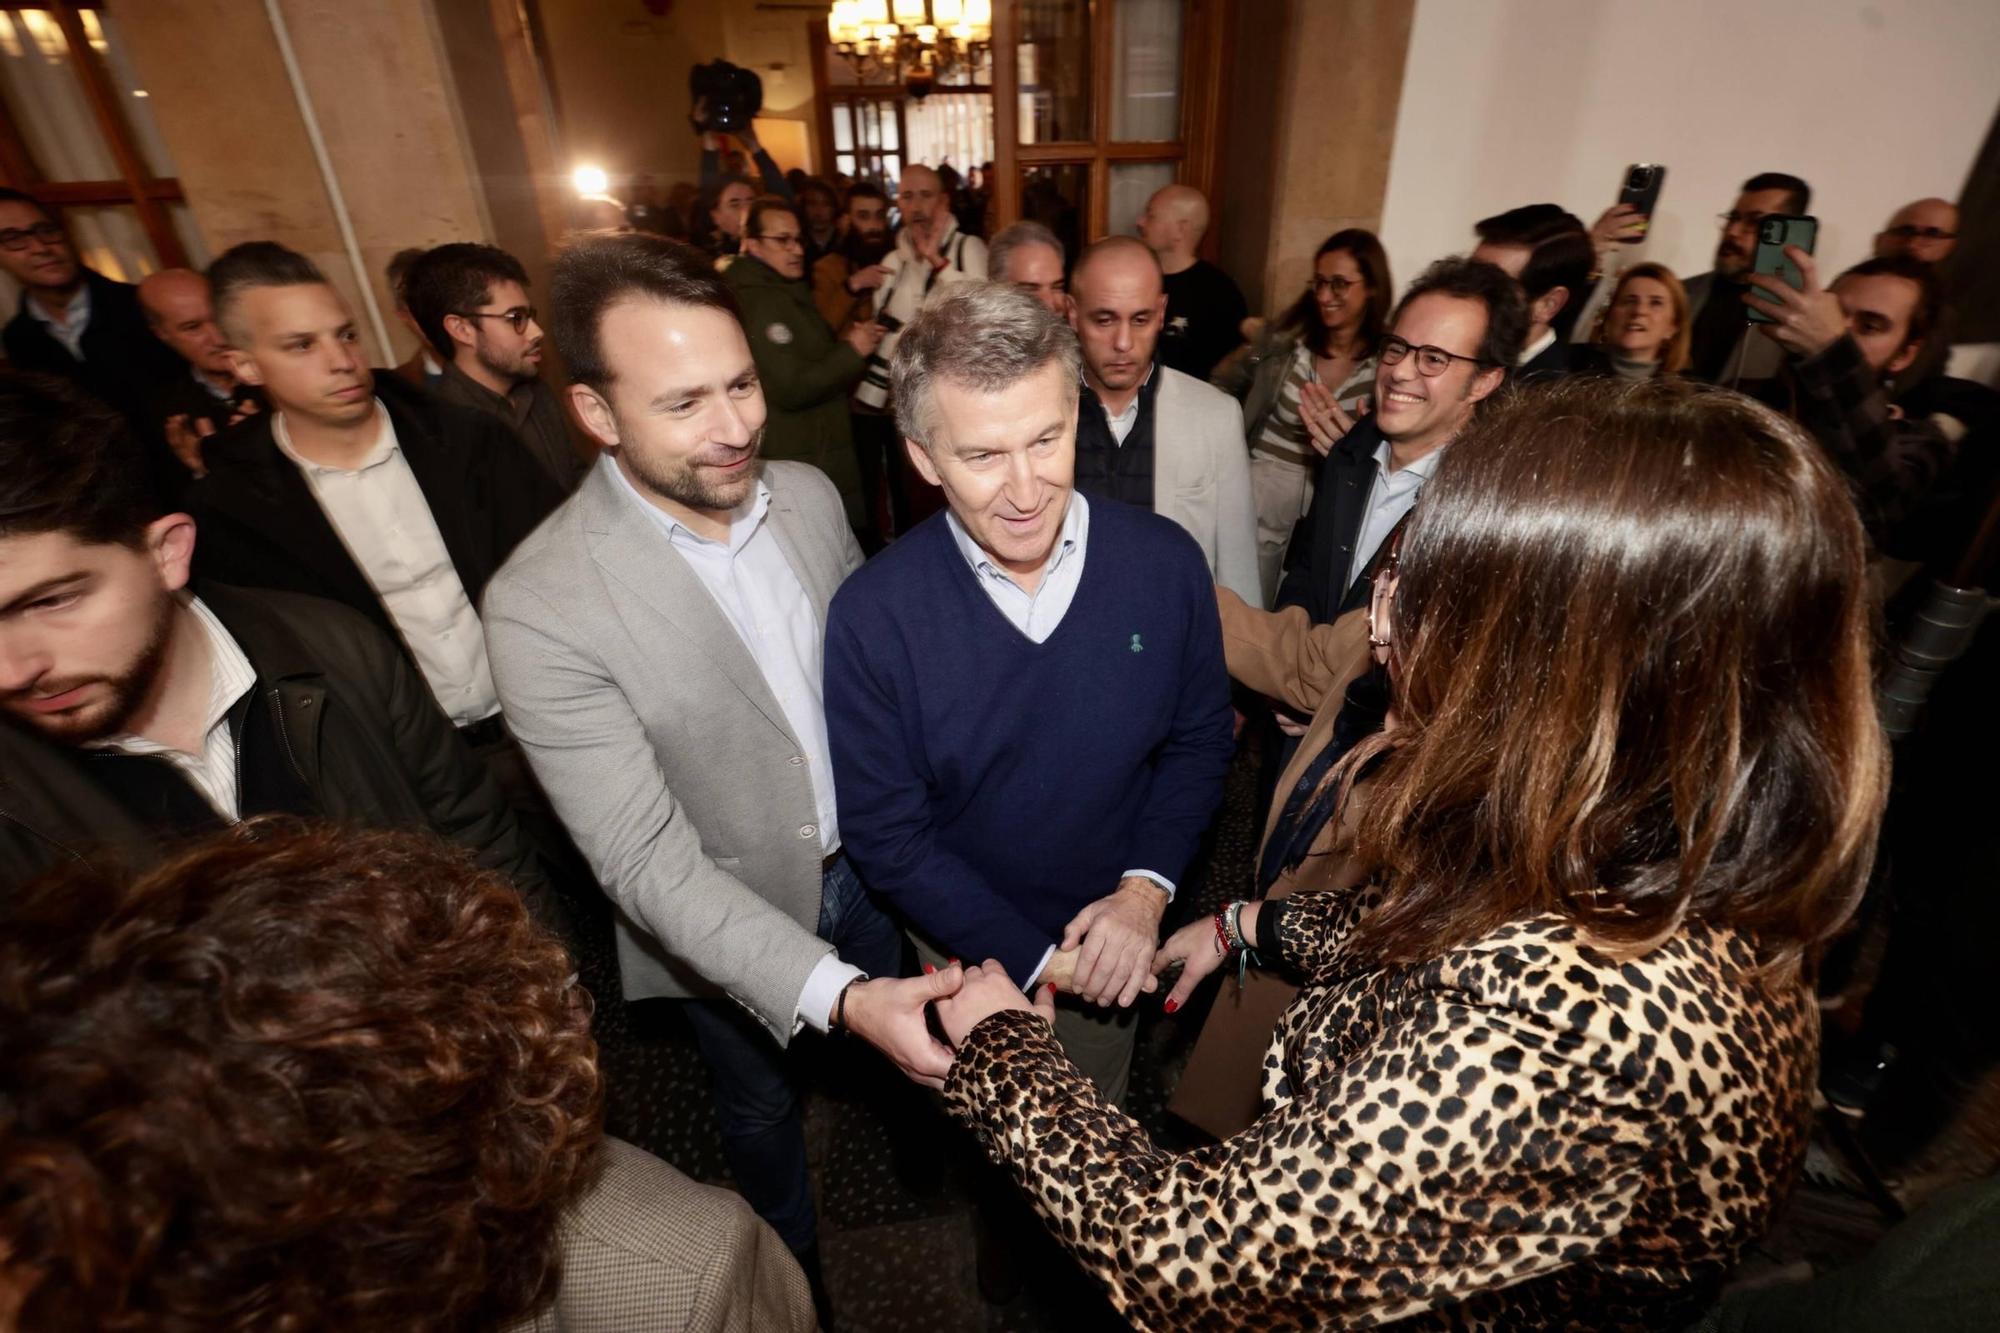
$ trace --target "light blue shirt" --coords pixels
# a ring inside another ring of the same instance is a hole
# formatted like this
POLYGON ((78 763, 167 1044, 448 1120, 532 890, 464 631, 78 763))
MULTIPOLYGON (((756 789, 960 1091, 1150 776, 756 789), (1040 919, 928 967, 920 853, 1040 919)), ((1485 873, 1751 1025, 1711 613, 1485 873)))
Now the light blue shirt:
POLYGON ((91 314, 90 288, 87 281, 80 284, 76 293, 69 301, 60 320, 45 310, 37 299, 31 296, 25 303, 30 316, 43 324, 51 336, 63 345, 78 362, 85 360, 80 340, 87 330, 91 314))
MULTIPOLYGON (((645 498, 607 452, 598 463, 658 528, 704 586, 753 659, 805 755, 814 795, 821 849, 830 856, 840 845, 822 686, 823 630, 804 586, 786 558, 767 520, 772 493, 763 481, 732 517, 726 540, 718 542, 700 536, 645 498)), ((824 1032, 832 1004, 848 982, 864 974, 831 953, 820 960, 801 991, 796 1018, 824 1032)))
MULTIPOLYGON (((1034 592, 1029 594, 976 543, 954 513, 946 512, 951 537, 991 602, 1022 635, 1038 644, 1046 642, 1060 624, 1074 600, 1085 568, 1090 509, 1083 493, 1072 491, 1059 536, 1034 592)), ((1147 869, 1127 869, 1122 876, 1146 878, 1162 888, 1171 904, 1177 886, 1164 876, 1147 869)), ((1034 972, 1038 978, 1055 949, 1051 946, 1034 972)))
POLYGON ((1391 444, 1386 439, 1379 444, 1374 456, 1375 470, 1344 586, 1349 588, 1369 566, 1379 548, 1402 519, 1413 509, 1422 488, 1436 470, 1446 446, 1440 446, 1402 469, 1391 471, 1391 444))

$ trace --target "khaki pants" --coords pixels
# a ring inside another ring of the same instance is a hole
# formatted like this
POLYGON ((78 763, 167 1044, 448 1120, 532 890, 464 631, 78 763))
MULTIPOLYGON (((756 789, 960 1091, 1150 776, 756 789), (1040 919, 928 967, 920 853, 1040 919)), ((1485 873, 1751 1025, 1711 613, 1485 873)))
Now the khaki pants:
POLYGON ((1266 607, 1274 601, 1280 583, 1285 553, 1297 524, 1310 507, 1314 487, 1312 471, 1305 466, 1253 454, 1249 462, 1251 486, 1256 516, 1259 573, 1266 607))
MULTIPOLYGON (((1055 1033, 1067 1057, 1088 1078, 1107 1102, 1122 1108, 1128 1087, 1136 1038, 1136 1010, 1095 1006, 1066 995, 1057 995, 1055 1033)), ((921 962, 943 969, 950 957, 914 930, 908 932, 921 962)))

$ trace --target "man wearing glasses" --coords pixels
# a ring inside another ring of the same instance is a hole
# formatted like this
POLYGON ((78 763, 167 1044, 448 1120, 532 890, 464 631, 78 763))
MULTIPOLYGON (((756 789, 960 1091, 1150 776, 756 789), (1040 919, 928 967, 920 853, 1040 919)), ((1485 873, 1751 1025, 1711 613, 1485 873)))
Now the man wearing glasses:
POLYGON ((65 227, 47 207, 21 191, 0 188, 0 268, 22 286, 20 305, 1 336, 7 361, 14 369, 52 374, 69 380, 146 429, 147 406, 162 382, 179 371, 178 359, 152 335, 133 286, 107 277, 80 263, 65 227))
POLYGON ((860 464, 853 437, 848 399, 885 332, 874 320, 855 320, 838 338, 816 306, 806 273, 803 227, 793 204, 770 195, 753 201, 746 217, 740 255, 722 274, 735 296, 768 409, 763 450, 766 458, 807 462, 825 472, 840 492, 850 526, 864 535, 875 527, 866 505, 860 464))
POLYGON ((1303 606, 1316 624, 1368 605, 1377 560, 1414 505, 1445 449, 1518 363, 1530 322, 1520 283, 1494 264, 1454 257, 1433 264, 1404 293, 1381 344, 1371 414, 1335 423, 1344 431, 1323 462, 1311 509, 1292 539, 1276 606, 1303 606))
POLYGON ((392 374, 371 371, 348 304, 309 259, 272 242, 248 242, 225 252, 209 269, 215 315, 229 341, 239 378, 264 390, 270 408, 213 437, 205 454, 209 473, 189 490, 186 508, 198 526, 197 577, 232 584, 303 593, 345 602, 390 633, 416 667, 438 705, 523 809, 525 767, 504 728, 476 608, 487 581, 513 549, 562 499, 556 487, 507 427, 490 415, 446 402, 392 374))
POLYGON ((1712 382, 1731 384, 1769 378, 1777 372, 1782 358, 1774 344, 1765 339, 1749 339, 1748 308, 1744 302, 1762 219, 1773 214, 1805 214, 1810 205, 1811 189, 1805 181, 1787 173, 1765 172, 1746 180, 1732 209, 1718 216, 1721 230, 1712 271, 1687 279, 1686 290, 1692 315, 1690 376, 1712 382))
POLYGON ((1959 230, 1959 211, 1956 205, 1942 198, 1931 197, 1910 203, 1898 210, 1874 240, 1874 254, 1879 258, 1905 255, 1925 264, 1939 264, 1949 258, 1955 248, 1959 230))
POLYGON ((456 242, 431 249, 412 262, 404 277, 405 302, 425 339, 446 359, 435 391, 447 401, 484 411, 503 419, 565 494, 574 490, 596 452, 573 435, 567 413, 540 375, 544 334, 527 291, 527 274, 517 259, 494 246, 456 242))

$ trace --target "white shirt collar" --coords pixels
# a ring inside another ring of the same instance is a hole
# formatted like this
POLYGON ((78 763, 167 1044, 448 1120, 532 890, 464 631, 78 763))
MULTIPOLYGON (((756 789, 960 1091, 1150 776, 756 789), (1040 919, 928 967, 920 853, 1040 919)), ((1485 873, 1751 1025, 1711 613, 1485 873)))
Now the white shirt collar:
MULTIPOLYGON (((1044 581, 1069 558, 1086 549, 1088 529, 1088 505, 1083 493, 1072 490, 1057 541, 1043 570, 1044 581)), ((959 552, 976 573, 988 578, 998 578, 1013 582, 1012 576, 997 565, 988 552, 979 546, 955 514, 947 510, 947 525, 959 552)))
POLYGON ((279 450, 301 469, 320 475, 352 475, 367 471, 385 462, 400 449, 392 419, 378 397, 374 402, 378 434, 374 445, 357 466, 351 469, 328 466, 307 459, 296 451, 290 438, 285 413, 275 410, 272 426, 273 439, 279 450))
MULTIPOLYGON (((231 709, 256 683, 255 670, 238 643, 219 619, 198 597, 188 594, 183 601, 205 634, 210 650, 210 695, 203 723, 203 735, 211 733, 225 721, 231 709)), ((86 743, 86 747, 137 753, 157 753, 166 751, 168 746, 127 732, 86 743)))
POLYGON ((1517 360, 1516 367, 1524 367, 1555 343, 1558 335, 1552 326, 1543 335, 1527 346, 1517 360))
POLYGON ((1449 443, 1432 450, 1403 468, 1392 472, 1392 445, 1385 439, 1378 444, 1374 457, 1378 474, 1385 479, 1396 476, 1408 476, 1427 482, 1434 473, 1443 454, 1449 443))

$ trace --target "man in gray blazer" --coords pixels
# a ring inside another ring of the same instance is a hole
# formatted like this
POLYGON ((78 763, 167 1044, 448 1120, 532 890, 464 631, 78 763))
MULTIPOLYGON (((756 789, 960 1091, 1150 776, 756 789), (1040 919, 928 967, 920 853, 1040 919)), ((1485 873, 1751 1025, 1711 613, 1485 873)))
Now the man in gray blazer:
POLYGON ((618 908, 618 948, 624 996, 681 998, 713 1075, 725 1145, 737 1184, 817 1280, 816 1232, 799 1111, 782 1052, 797 1029, 852 1030, 882 1048, 912 1077, 938 1085, 950 1056, 924 1029, 923 1006, 949 983, 926 977, 899 982, 900 935, 869 898, 841 850, 821 694, 821 658, 827 601, 862 559, 833 484, 812 466, 759 459, 765 405, 732 295, 697 251, 657 237, 627 234, 585 238, 558 257, 552 285, 552 334, 574 378, 570 401, 604 452, 575 494, 521 545, 488 586, 483 606, 492 670, 511 725, 552 803, 618 908))
POLYGON ((1074 485, 1082 493, 1138 505, 1176 522, 1200 544, 1213 579, 1257 606, 1263 600, 1248 452, 1240 403, 1226 393, 1157 361, 1156 354, 1167 302, 1158 258, 1145 244, 1129 236, 1112 236, 1086 247, 1069 279, 1068 313, 1082 350, 1083 370, 1074 485))

